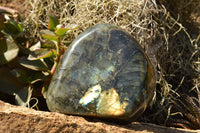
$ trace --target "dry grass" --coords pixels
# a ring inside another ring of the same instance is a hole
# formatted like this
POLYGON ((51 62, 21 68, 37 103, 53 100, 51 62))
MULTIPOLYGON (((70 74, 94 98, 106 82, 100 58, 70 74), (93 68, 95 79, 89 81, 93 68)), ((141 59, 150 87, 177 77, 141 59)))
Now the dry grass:
POLYGON ((164 124, 173 112, 173 106, 176 101, 182 94, 195 95, 194 90, 200 88, 200 37, 199 33, 200 23, 199 19, 200 13, 200 5, 198 0, 179 0, 175 1, 171 0, 162 0, 156 3, 154 0, 124 0, 123 1, 114 0, 49 0, 29 0, 27 3, 29 11, 26 21, 31 24, 34 30, 33 35, 37 35, 37 31, 42 28, 47 27, 47 19, 46 14, 49 12, 56 14, 58 16, 61 23, 66 26, 80 25, 79 29, 75 31, 73 36, 68 40, 71 41, 79 34, 93 25, 100 23, 112 23, 124 29, 135 37, 148 54, 156 70, 157 82, 157 92, 156 101, 152 109, 147 109, 141 121, 143 121, 160 124, 164 124))

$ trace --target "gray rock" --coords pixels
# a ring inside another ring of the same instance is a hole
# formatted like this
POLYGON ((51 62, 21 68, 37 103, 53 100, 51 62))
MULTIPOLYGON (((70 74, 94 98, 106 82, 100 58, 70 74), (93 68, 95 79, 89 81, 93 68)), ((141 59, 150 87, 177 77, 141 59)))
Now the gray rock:
POLYGON ((84 32, 75 39, 67 50, 58 66, 56 71, 53 77, 47 93, 47 104, 50 110, 63 113, 70 114, 101 117, 127 120, 131 118, 137 118, 145 109, 152 98, 155 88, 155 82, 153 69, 149 60, 136 40, 127 33, 115 26, 108 24, 99 24, 84 32))

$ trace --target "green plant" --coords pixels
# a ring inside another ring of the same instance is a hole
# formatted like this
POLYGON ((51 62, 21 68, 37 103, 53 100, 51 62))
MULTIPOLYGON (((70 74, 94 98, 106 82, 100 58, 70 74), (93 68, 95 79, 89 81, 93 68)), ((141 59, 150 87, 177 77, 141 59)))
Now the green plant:
POLYGON ((1 46, 0 53, 0 83, 4 85, 0 87, 0 92, 6 93, 10 95, 15 95, 16 104, 23 106, 30 107, 29 103, 33 98, 31 97, 44 96, 45 98, 45 93, 47 89, 50 82, 51 78, 54 73, 58 63, 62 55, 67 48, 69 44, 63 43, 67 35, 78 27, 72 28, 63 28, 59 23, 58 19, 52 14, 48 14, 49 21, 48 24, 48 29, 42 30, 41 29, 40 33, 42 40, 38 42, 30 47, 26 46, 29 42, 30 38, 25 35, 26 31, 20 23, 8 18, 7 14, 11 14, 4 10, 0 10, 0 48, 1 46))
POLYGON ((45 98, 45 93, 49 84, 51 77, 54 73, 58 63, 60 61, 61 57, 67 48, 68 47, 66 46, 70 44, 66 44, 64 42, 65 37, 78 27, 72 28, 63 28, 61 24, 60 25, 58 19, 54 15, 49 13, 48 16, 49 20, 48 25, 48 29, 42 30, 40 32, 42 38, 46 40, 41 43, 40 41, 31 47, 30 48, 31 53, 29 54, 28 58, 22 58, 19 60, 21 65, 23 65, 23 66, 33 70, 39 70, 43 72, 46 77, 48 77, 44 84, 42 92, 45 98))
POLYGON ((19 46, 16 45, 18 44, 17 41, 18 37, 21 33, 23 30, 21 26, 21 25, 10 19, 7 15, 12 13, 10 13, 5 10, 0 10, 0 31, 3 31, 1 32, 0 33, 0 48, 1 46, 0 55, 0 65, 1 65, 5 64, 14 59, 17 55, 19 51, 19 46), (10 38, 11 36, 13 39, 13 40, 10 38))
POLYGON ((22 28, 21 24, 18 23, 10 18, 9 16, 12 16, 12 12, 7 7, 6 9, 8 10, 2 9, 0 9, 0 58, 0 84, 1 84, 0 88, 0 92, 6 93, 11 95, 15 95, 16 101, 19 105, 25 106, 26 102, 22 102, 22 101, 26 101, 30 99, 30 89, 25 87, 23 83, 19 81, 17 77, 13 75, 10 68, 17 65, 18 64, 14 63, 18 56, 20 51, 22 51, 26 48, 24 48, 19 44, 21 44, 26 40, 23 36, 22 34, 24 29, 22 28))

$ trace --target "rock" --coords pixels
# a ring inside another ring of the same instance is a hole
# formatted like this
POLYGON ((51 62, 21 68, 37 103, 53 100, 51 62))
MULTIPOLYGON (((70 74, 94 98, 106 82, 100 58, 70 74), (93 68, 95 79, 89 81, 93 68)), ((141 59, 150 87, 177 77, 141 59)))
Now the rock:
POLYGON ((85 118, 76 116, 70 116, 58 113, 52 112, 48 112, 38 111, 24 107, 16 106, 11 105, 2 101, 0 101, 0 133, 14 133, 18 132, 23 133, 33 133, 31 132, 38 133, 46 133, 73 132, 83 132, 81 133, 88 132, 106 132, 111 133, 109 132, 127 133, 131 132, 136 133, 153 133, 151 132, 158 133, 194 133, 198 131, 190 130, 186 130, 180 129, 170 128, 159 126, 153 124, 143 123, 134 122, 130 124, 123 125, 119 125, 116 123, 101 122, 95 121, 94 122, 86 120, 85 118))
POLYGON ((149 60, 136 40, 127 33, 115 26, 108 24, 99 24, 86 31, 77 37, 63 56, 51 81, 51 83, 47 93, 47 104, 50 110, 52 111, 70 114, 101 117, 117 119, 132 120, 138 117, 145 109, 148 104, 151 100, 155 89, 155 82, 153 69, 149 60))

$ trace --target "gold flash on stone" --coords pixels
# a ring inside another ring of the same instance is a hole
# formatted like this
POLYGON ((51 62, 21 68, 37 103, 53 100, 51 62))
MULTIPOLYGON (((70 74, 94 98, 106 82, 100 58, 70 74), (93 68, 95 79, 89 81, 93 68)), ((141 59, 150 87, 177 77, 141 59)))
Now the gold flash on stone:
POLYGON ((121 105, 120 101, 119 96, 115 89, 113 88, 112 88, 107 91, 103 91, 100 96, 99 101, 97 105, 98 111, 97 109, 97 113, 107 116, 109 115, 118 116, 123 115, 125 113, 125 109, 128 104, 127 102, 123 102, 121 105))
POLYGON ((107 91, 105 91, 101 92, 101 86, 98 84, 88 89, 88 90, 83 97, 79 100, 79 104, 83 105, 83 106, 88 104, 88 103, 92 102, 97 99, 98 102, 96 107, 97 113, 105 116, 113 115, 114 116, 119 116, 124 114, 125 113, 125 109, 128 104, 127 102, 120 103, 119 95, 118 94, 114 88, 112 88, 107 91))

